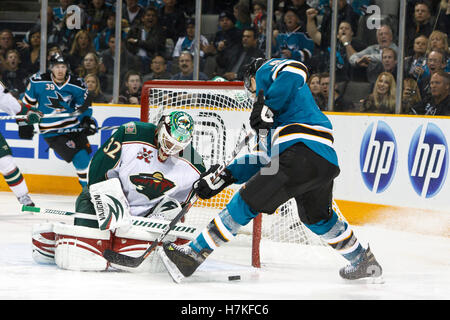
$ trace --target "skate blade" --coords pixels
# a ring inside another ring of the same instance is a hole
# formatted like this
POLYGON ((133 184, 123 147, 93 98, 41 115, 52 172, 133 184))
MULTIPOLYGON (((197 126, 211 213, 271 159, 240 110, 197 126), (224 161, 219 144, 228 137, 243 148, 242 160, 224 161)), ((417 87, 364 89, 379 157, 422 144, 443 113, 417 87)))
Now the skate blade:
POLYGON ((157 253, 161 260, 164 266, 175 283, 181 283, 181 281, 185 278, 182 274, 178 269, 175 264, 171 261, 170 260, 165 253, 162 247, 158 248, 157 253))
POLYGON ((378 276, 376 277, 369 277, 357 279, 343 279, 346 283, 357 284, 384 284, 385 282, 383 276, 378 276))

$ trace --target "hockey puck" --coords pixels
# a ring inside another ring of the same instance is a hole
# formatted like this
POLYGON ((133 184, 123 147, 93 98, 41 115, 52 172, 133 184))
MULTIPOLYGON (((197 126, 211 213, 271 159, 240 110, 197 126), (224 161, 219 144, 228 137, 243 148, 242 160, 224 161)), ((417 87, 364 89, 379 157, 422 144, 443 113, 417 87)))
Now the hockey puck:
POLYGON ((228 280, 231 281, 241 280, 241 276, 239 275, 234 275, 232 276, 228 276, 228 280))

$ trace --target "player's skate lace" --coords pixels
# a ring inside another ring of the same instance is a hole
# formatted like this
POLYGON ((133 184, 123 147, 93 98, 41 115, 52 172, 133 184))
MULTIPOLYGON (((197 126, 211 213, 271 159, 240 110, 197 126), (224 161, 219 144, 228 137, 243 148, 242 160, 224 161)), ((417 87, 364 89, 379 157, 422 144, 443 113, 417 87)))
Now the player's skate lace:
POLYGON ((20 197, 18 197, 18 201, 23 205, 29 206, 33 206, 33 207, 35 206, 34 202, 33 202, 28 194, 27 194, 25 195, 24 195, 20 197))

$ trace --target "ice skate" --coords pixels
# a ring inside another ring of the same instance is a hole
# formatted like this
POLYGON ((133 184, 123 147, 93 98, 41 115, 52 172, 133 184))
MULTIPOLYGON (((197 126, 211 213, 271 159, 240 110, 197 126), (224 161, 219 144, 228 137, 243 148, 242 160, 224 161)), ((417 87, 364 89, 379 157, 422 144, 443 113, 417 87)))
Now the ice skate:
POLYGON ((341 268, 339 273, 341 277, 347 280, 354 280, 367 278, 378 279, 382 282, 382 268, 380 264, 376 260, 373 254, 368 246, 364 253, 364 254, 360 262, 356 265, 350 264, 342 268, 341 268))
POLYGON ((171 276, 175 282, 179 283, 183 278, 188 277, 194 273, 197 268, 201 265, 209 254, 206 250, 202 250, 203 254, 195 252, 189 245, 177 245, 173 243, 166 243, 159 249, 158 253, 161 258, 164 265, 171 276))
POLYGON ((33 201, 31 199, 29 195, 30 194, 26 194, 20 197, 18 197, 18 201, 23 205, 27 206, 31 206, 34 207, 35 205, 33 201))

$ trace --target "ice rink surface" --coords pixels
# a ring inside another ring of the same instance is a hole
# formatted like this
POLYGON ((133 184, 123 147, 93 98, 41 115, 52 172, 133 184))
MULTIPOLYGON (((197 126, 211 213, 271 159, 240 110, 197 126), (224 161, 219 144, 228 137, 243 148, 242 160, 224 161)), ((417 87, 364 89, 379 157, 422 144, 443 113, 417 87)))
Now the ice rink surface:
MULTIPOLYGON (((81 272, 62 270, 54 266, 36 264, 31 258, 31 226, 42 221, 20 214, 20 206, 12 193, 0 191, 0 300, 30 300, 66 299, 101 300, 138 300, 142 299, 175 300, 305 300, 448 300, 450 296, 450 246, 448 216, 439 219, 439 226, 448 232, 443 235, 430 235, 402 230, 401 225, 394 229, 378 225, 354 226, 355 233, 363 244, 369 243, 384 272, 384 283, 348 282, 341 279, 338 274, 339 268, 346 264, 345 260, 326 247, 310 247, 298 245, 262 242, 262 268, 258 270, 250 268, 250 249, 241 238, 234 243, 216 250, 203 267, 184 283, 175 284, 167 273, 132 273, 112 271, 100 272, 81 272), (241 281, 228 281, 227 276, 241 274, 241 281)), ((31 196, 38 207, 74 210, 75 196, 46 195, 35 194, 31 196)))

